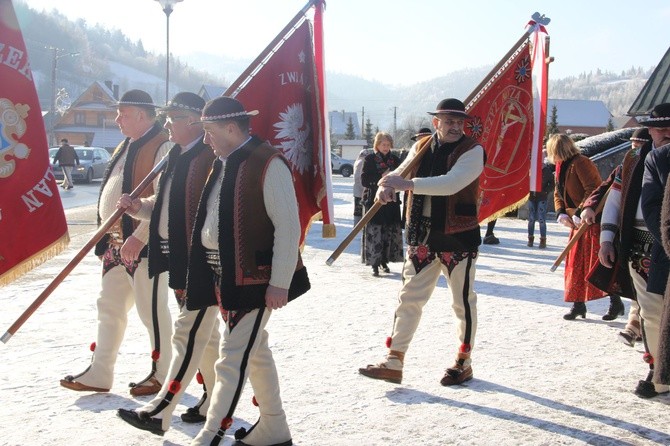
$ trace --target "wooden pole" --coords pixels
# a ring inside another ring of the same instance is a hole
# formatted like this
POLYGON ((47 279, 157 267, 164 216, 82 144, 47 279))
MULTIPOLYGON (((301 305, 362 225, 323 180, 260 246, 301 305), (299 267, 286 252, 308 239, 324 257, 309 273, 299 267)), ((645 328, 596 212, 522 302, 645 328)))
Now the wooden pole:
MULTIPOLYGON (((331 266, 334 262, 355 237, 380 209, 383 205, 379 201, 375 201, 373 205, 364 215, 326 261, 327 266, 331 266)), ((404 179, 412 170, 421 160, 426 151, 430 150, 430 141, 428 141, 421 147, 420 147, 416 154, 403 169, 399 173, 404 179)))
POLYGON ((223 94, 225 96, 229 96, 233 94, 263 63, 266 59, 274 50, 280 42, 286 38, 286 34, 304 18, 308 10, 316 3, 323 0, 309 0, 307 3, 294 17, 279 33, 236 80, 229 86, 223 94))
MULTIPOLYGON (((117 209, 109 218, 102 223, 96 232, 92 237, 79 251, 74 257, 56 277, 52 281, 45 289, 9 328, 0 339, 5 344, 43 303, 80 262, 85 256, 107 232, 125 212, 125 209, 117 209)), ((132 199, 139 197, 143 191, 147 188, 160 172, 167 163, 167 154, 130 194, 132 199)))
MULTIPOLYGON (((567 255, 570 250, 584 234, 590 226, 590 225, 583 223, 582 224, 576 233, 574 233, 572 237, 562 252, 561 252, 552 266, 550 270, 551 272, 555 272, 557 268, 561 264, 563 260, 567 255)), ((608 189, 600 201, 595 211, 596 216, 602 212, 605 202, 609 193, 610 189, 608 189)))

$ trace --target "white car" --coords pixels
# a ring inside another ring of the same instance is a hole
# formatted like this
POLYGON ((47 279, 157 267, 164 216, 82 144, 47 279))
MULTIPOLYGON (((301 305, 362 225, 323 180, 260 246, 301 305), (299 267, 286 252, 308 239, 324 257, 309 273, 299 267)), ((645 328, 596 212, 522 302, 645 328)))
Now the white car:
POLYGON ((348 177, 352 175, 353 171, 353 161, 344 159, 337 155, 331 152, 331 158, 332 172, 341 174, 344 177, 348 177))

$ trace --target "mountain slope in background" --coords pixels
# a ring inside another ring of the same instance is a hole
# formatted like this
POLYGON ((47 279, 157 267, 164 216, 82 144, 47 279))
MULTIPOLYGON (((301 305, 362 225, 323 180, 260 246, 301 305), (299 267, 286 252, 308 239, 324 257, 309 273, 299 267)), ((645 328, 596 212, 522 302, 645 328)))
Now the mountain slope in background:
MULTIPOLYGON (((58 53, 57 89, 64 88, 74 101, 92 82, 110 80, 119 86, 120 91, 138 87, 149 92, 157 102, 162 102, 165 94, 165 56, 145 51, 141 41, 131 42, 121 31, 88 26, 85 20, 71 21, 57 12, 37 12, 21 2, 16 2, 15 7, 27 45, 41 106, 46 110, 50 107, 53 57, 58 53)), ((375 128, 409 134, 429 122, 427 113, 444 97, 466 98, 489 72, 492 67, 479 67, 456 71, 435 79, 406 86, 392 86, 335 71, 337 67, 329 67, 327 78, 329 110, 355 111, 363 122, 369 120, 375 128)), ((653 70, 633 67, 627 71, 617 74, 599 70, 595 73, 583 73, 578 76, 561 79, 550 79, 550 98, 602 100, 614 117, 625 114, 653 70)), ((200 53, 194 53, 184 58, 171 57, 170 78, 170 92, 198 91, 203 84, 227 86, 241 74, 251 61, 200 53)))

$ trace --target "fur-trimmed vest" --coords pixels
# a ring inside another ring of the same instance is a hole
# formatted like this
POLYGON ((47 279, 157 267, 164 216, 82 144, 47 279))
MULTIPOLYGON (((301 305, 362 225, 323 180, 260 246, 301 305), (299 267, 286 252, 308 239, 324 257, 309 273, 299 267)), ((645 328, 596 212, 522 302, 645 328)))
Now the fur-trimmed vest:
POLYGON ((169 286, 173 289, 184 289, 186 285, 186 274, 190 249, 191 234, 194 226, 198 203, 208 175, 215 157, 209 145, 205 144, 201 138, 197 143, 186 152, 181 154, 182 147, 177 144, 172 148, 168 155, 168 163, 160 179, 156 192, 156 200, 151 216, 150 225, 148 259, 149 276, 152 277, 165 271, 169 271, 169 286), (169 255, 162 254, 160 245, 159 226, 161 213, 163 206, 168 206, 168 219, 169 255), (170 197, 165 196, 165 185, 171 178, 170 197))
MULTIPOLYGON (((412 228, 423 211, 423 200, 431 199, 431 225, 428 243, 432 250, 439 252, 443 251, 466 250, 476 250, 481 241, 478 218, 480 187, 479 177, 453 195, 443 196, 422 196, 409 192, 407 203, 407 210, 410 216, 408 223, 408 233, 412 228)), ((433 137, 427 137, 419 141, 417 152, 426 144, 431 144, 431 148, 425 155, 417 167, 409 174, 408 178, 440 176, 448 173, 455 165, 460 157, 480 144, 473 138, 463 136, 460 140, 454 143, 439 144, 433 137)))
MULTIPOLYGON (((664 384, 670 385, 670 287, 666 285, 664 296, 660 327, 659 328, 659 343, 657 356, 654 360, 655 366, 654 377, 655 381, 664 384)), ((662 245, 666 254, 670 259, 670 200, 670 182, 666 182, 665 190, 660 221, 660 225, 662 240, 662 245)))
MULTIPOLYGON (((122 193, 131 193, 151 171, 156 163, 156 156, 161 146, 169 140, 167 134, 158 123, 154 123, 150 130, 140 138, 132 142, 127 138, 118 145, 113 154, 110 162, 103 176, 99 197, 97 220, 100 226, 101 218, 99 213, 100 205, 99 201, 106 184, 114 168, 121 158, 123 154, 127 152, 123 169, 122 193)), ((130 236, 139 223, 139 222, 126 214, 122 215, 119 228, 123 241, 130 236)), ((99 256, 104 254, 108 246, 109 235, 105 235, 96 245, 95 254, 99 256)), ((154 191, 152 183, 139 196, 144 198, 153 195, 154 191)), ((139 257, 146 257, 147 249, 145 246, 139 257)))
POLYGON ((632 242, 631 237, 640 198, 644 171, 644 159, 651 149, 651 143, 647 143, 638 149, 633 149, 627 152, 622 163, 621 180, 621 209, 619 215, 619 232, 617 236, 619 241, 619 245, 618 254, 622 263, 627 262, 630 252, 632 242))
MULTIPOLYGON (((264 175, 269 164, 275 157, 281 157, 281 153, 255 136, 248 143, 236 150, 227 158, 219 201, 219 265, 221 269, 220 292, 222 309, 231 310, 261 308, 265 306, 265 293, 271 278, 274 240, 274 226, 265 209, 263 194, 264 175)), ((217 159, 201 197, 194 228, 187 284, 187 309, 192 310, 200 309, 217 304, 214 289, 214 274, 206 259, 206 252, 202 244, 201 235, 207 211, 207 199, 211 193, 220 193, 213 190, 223 164, 217 159)), ((289 290, 289 300, 296 298, 311 288, 306 270, 299 255, 296 269, 289 290)))

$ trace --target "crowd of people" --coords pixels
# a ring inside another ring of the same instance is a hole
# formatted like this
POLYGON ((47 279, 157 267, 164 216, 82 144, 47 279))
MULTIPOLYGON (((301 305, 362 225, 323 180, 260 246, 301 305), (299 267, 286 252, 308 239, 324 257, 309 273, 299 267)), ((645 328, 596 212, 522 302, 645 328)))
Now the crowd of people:
MULTIPOLYGON (((292 445, 292 438, 280 394, 280 379, 269 347, 267 325, 272 314, 309 290, 310 282, 299 251, 300 224, 290 165, 281 152, 250 132, 250 120, 260 112, 246 109, 238 100, 223 96, 207 102, 194 93, 180 92, 164 107, 157 107, 148 93, 131 89, 118 100, 116 121, 125 139, 118 144, 101 185, 98 207, 99 224, 120 208, 125 214, 95 247, 101 262, 101 288, 97 304, 98 329, 91 362, 81 373, 64 377, 59 384, 72 391, 109 392, 114 382, 114 368, 131 308, 135 306, 149 337, 151 367, 148 376, 129 385, 132 396, 156 395, 135 410, 119 408, 117 416, 134 427, 162 436, 170 427, 173 413, 191 379, 197 376, 204 389, 200 401, 180 416, 186 423, 204 423, 192 445, 215 445, 224 440, 247 379, 251 384, 260 418, 252 427, 234 433, 239 444, 255 446, 292 445), (139 195, 134 190, 157 165, 162 173, 139 195), (167 290, 174 294, 178 312, 173 326, 167 290), (162 127, 156 113, 164 115, 162 127)), ((402 261, 402 281, 383 360, 360 368, 358 373, 369 378, 401 384, 407 352, 426 305, 443 274, 450 288, 458 341, 452 361, 439 381, 442 386, 455 386, 474 379, 472 359, 477 331, 476 267, 482 238, 479 221, 480 177, 486 158, 484 147, 463 132, 469 117, 460 99, 443 99, 430 114, 433 129, 423 128, 412 138, 415 142, 402 159, 393 153, 393 137, 386 132, 376 134, 372 149, 361 153, 355 165, 355 219, 376 208, 363 233, 362 259, 375 276, 390 272, 389 263, 402 261)), ((633 392, 647 399, 668 391, 670 381, 670 298, 665 297, 670 261, 670 188, 670 104, 659 104, 631 139, 633 147, 606 181, 566 134, 552 135, 547 142, 547 159, 557 167, 543 166, 542 189, 529 195, 528 247, 533 247, 535 222, 539 223, 541 249, 547 246, 546 222, 548 195, 553 192, 557 221, 568 228, 575 242, 568 251, 565 268, 565 301, 573 304, 565 319, 586 318, 586 302, 610 295, 611 307, 603 319, 610 320, 624 314, 622 296, 632 301, 627 326, 618 336, 629 346, 643 340, 648 370, 633 392)), ((58 158, 65 167, 70 162, 66 140, 58 158)), ((496 220, 490 220, 485 238, 491 239, 496 220)))

